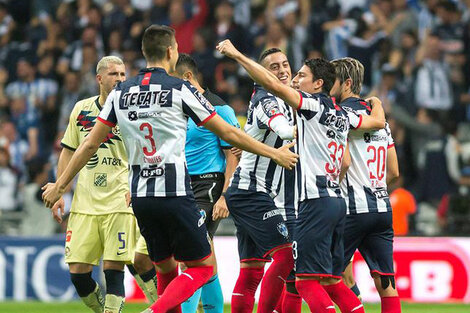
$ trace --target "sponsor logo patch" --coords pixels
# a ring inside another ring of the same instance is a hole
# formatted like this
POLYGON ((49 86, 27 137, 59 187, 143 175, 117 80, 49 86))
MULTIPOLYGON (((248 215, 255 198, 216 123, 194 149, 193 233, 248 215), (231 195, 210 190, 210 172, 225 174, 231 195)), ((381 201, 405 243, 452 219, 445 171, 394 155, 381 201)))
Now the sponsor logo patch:
POLYGON ((94 178, 94 185, 98 187, 106 187, 107 185, 107 174, 105 173, 95 173, 94 178))
POLYGON ((164 174, 164 168, 159 167, 156 167, 152 168, 145 168, 140 171, 140 176, 144 178, 149 178, 163 176, 164 174))
POLYGON ((70 230, 66 232, 66 242, 70 242, 71 241, 72 231, 70 230))
POLYGON ((88 169, 92 169, 94 168, 98 165, 99 161, 99 158, 97 154, 94 154, 90 159, 86 165, 87 170, 88 169))
POLYGON ((265 213, 264 212, 263 219, 264 220, 265 220, 277 215, 282 215, 282 211, 284 210, 281 209, 277 209, 269 211, 265 213))

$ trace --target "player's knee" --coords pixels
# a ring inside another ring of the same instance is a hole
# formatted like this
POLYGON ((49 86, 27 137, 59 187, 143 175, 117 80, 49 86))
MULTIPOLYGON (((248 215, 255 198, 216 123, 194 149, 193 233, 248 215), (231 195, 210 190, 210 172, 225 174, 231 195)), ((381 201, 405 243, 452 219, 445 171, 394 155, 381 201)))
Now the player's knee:
POLYGON ((355 284, 355 280, 352 274, 351 273, 347 273, 345 272, 342 277, 345 284, 348 288, 352 288, 355 284))
POLYGON ((272 255, 272 259, 273 258, 275 262, 281 263, 286 266, 286 270, 290 271, 293 267, 294 265, 294 261, 292 251, 292 247, 287 247, 275 251, 272 255))
POLYGON ((146 254, 135 253, 134 263, 133 265, 138 274, 141 274, 150 271, 154 266, 149 256, 145 255, 146 254))
POLYGON ((243 261, 245 262, 240 262, 240 268, 260 268, 261 266, 263 269, 266 263, 265 261, 243 261))
POLYGON ((124 285, 124 272, 119 270, 109 269, 105 270, 104 270, 106 285, 107 294, 113 294, 118 296, 123 297, 125 296, 124 285))
POLYGON ((96 282, 92 279, 91 275, 91 271, 87 273, 70 273, 71 281, 80 297, 85 297, 92 293, 96 287, 96 282))

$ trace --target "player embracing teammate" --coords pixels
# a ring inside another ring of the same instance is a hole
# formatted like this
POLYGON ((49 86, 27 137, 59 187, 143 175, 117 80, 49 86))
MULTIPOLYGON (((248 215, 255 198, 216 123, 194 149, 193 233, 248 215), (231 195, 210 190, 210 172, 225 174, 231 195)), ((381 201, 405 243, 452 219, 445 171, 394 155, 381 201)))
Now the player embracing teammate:
POLYGON ((343 234, 346 211, 346 206, 339 187, 339 181, 346 150, 349 128, 382 129, 385 122, 383 111, 380 105, 374 105, 370 117, 346 111, 335 105, 328 95, 335 82, 335 67, 330 63, 321 59, 308 60, 295 77, 294 84, 299 87, 300 92, 283 84, 265 68, 246 57, 233 47, 229 40, 220 43, 217 48, 222 53, 234 59, 243 66, 256 82, 297 110, 298 137, 297 142, 300 159, 298 166, 300 192, 299 217, 294 234, 293 252, 295 260, 296 286, 299 293, 308 304, 312 312, 335 312, 333 301, 339 306, 342 312, 364 312, 362 305, 355 295, 340 279, 343 268, 343 234))
MULTIPOLYGON (((346 219, 344 237, 345 261, 349 262, 357 248, 368 265, 376 287, 381 299, 382 313, 397 313, 401 312, 400 302, 395 284, 393 262, 393 243, 392 210, 387 190, 387 184, 399 176, 397 156, 389 127, 387 123, 384 129, 373 131, 351 131, 349 135, 349 149, 352 163, 341 185, 343 193, 345 194, 348 214, 346 219)), ((351 58, 343 58, 332 61, 336 69, 337 81, 331 93, 343 109, 363 115, 370 114, 371 109, 368 103, 359 97, 364 74, 364 67, 358 60, 351 58)), ((349 287, 358 290, 353 282, 349 287)), ((346 282, 354 280, 350 277, 346 282)))

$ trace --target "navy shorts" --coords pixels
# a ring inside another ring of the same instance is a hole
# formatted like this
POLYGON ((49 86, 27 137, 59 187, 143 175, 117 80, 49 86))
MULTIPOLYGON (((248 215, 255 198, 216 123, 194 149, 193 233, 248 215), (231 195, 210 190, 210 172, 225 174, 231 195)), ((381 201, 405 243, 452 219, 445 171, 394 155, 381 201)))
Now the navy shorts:
MULTIPOLYGON (((294 215, 293 217, 287 216, 286 224, 289 232, 290 237, 293 238, 295 237, 294 233, 296 228, 297 221, 298 221, 296 217, 294 215)), ((292 270, 286 279, 286 282, 295 282, 295 272, 296 271, 292 270)))
POLYGON ((237 233, 239 256, 241 261, 270 261, 270 253, 277 248, 291 245, 289 233, 281 212, 275 205, 273 200, 267 193, 242 190, 230 187, 227 191, 225 196, 226 202, 237 229, 237 233))
POLYGON ((354 214, 346 217, 344 237, 344 243, 345 259, 347 263, 352 257, 357 248, 368 265, 371 273, 377 273, 383 275, 394 275, 393 262, 393 240, 394 236, 392 220, 392 212, 387 212, 381 213, 376 212, 372 213, 354 214))
POLYGON ((145 239, 148 247, 149 256, 153 262, 158 263, 166 260, 173 256, 178 261, 197 261, 205 259, 211 255, 211 250, 209 238, 203 218, 193 196, 168 197, 136 197, 132 198, 132 206, 140 228, 141 233, 145 239))
POLYGON ((343 259, 344 255, 343 242, 344 223, 346 215, 346 205, 344 199, 340 198, 326 197, 323 198, 311 199, 301 202, 299 206, 299 217, 294 234, 293 251, 294 255, 296 276, 317 276, 341 278, 343 267, 343 259))

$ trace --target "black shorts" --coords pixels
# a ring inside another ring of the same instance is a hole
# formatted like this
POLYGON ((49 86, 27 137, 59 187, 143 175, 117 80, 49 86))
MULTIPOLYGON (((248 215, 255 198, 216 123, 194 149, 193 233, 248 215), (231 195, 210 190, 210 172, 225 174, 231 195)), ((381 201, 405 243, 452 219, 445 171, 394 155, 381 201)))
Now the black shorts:
POLYGON ((269 254, 275 249, 291 245, 291 241, 288 230, 280 210, 275 205, 273 200, 267 193, 242 190, 230 187, 227 191, 225 196, 228 208, 237 228, 237 233, 239 256, 241 261, 271 261, 269 254))
MULTIPOLYGON (((291 238, 295 238, 294 231, 295 233, 296 226, 298 219, 294 216, 287 216, 286 224, 291 238)), ((296 271, 292 270, 286 279, 286 282, 295 282, 295 272, 296 271)))
POLYGON ((196 202, 193 196, 181 196, 179 197, 136 197, 132 198, 132 206, 140 228, 141 233, 145 239, 148 247, 149 256, 153 262, 158 263, 164 261, 172 256, 178 261, 198 261, 209 257, 211 253, 210 240, 203 220, 196 202))
POLYGON ((223 189, 224 183, 224 173, 209 173, 208 174, 198 175, 191 175, 191 186, 195 196, 196 201, 200 209, 203 210, 203 214, 205 217, 205 224, 211 238, 213 237, 219 225, 220 219, 214 221, 212 218, 213 209, 214 205, 220 197, 223 189))
POLYGON ((306 200, 300 203, 299 208, 299 216, 294 234, 293 251, 294 255, 296 276, 317 276, 341 278, 343 267, 343 259, 344 255, 343 242, 344 223, 346 215, 346 205, 343 198, 325 197, 314 199, 306 200))
POLYGON ((368 213, 348 215, 346 218, 344 236, 345 267, 353 255, 357 248, 368 265, 371 273, 377 273, 383 275, 394 275, 393 262, 393 240, 394 236, 392 218, 392 212, 387 212, 381 213, 376 212, 372 213, 368 213))

